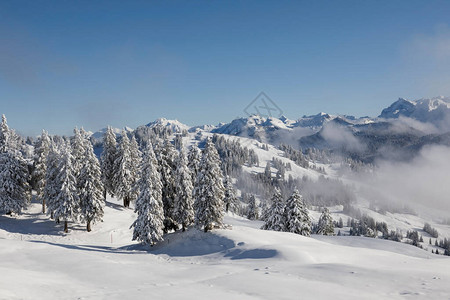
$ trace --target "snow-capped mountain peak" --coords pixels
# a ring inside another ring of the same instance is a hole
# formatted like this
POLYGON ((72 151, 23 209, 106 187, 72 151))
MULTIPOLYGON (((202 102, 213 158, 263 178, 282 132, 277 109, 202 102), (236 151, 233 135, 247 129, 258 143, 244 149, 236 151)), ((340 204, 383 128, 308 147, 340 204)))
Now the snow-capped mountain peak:
POLYGON ((147 124, 146 126, 149 127, 161 126, 164 127, 169 128, 174 132, 180 132, 184 130, 189 130, 190 126, 187 125, 182 123, 177 120, 171 120, 164 118, 159 118, 154 121, 147 124))
MULTIPOLYGON (((98 140, 102 139, 107 130, 106 126, 105 128, 103 128, 94 133, 90 134, 90 136, 97 140, 98 140)), ((133 130, 133 129, 127 126, 122 129, 113 127, 112 129, 116 136, 122 135, 121 134, 124 129, 127 133, 134 131, 133 130)))
POLYGON ((386 107, 378 117, 388 119, 403 117, 407 117, 426 123, 430 123, 439 126, 446 120, 450 118, 450 97, 438 96, 439 97, 427 98, 423 98, 413 101, 401 98, 392 104, 387 108, 386 107))

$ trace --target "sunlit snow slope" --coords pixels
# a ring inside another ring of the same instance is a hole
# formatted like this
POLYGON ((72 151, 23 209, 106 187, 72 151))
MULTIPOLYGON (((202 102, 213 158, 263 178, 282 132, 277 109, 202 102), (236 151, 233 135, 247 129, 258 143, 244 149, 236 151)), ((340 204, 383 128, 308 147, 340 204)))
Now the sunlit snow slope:
POLYGON ((225 220, 232 228, 205 233, 192 229, 184 233, 169 234, 161 245, 148 249, 131 241, 131 230, 128 229, 135 216, 131 209, 124 209, 116 199, 107 199, 104 222, 93 226, 93 231, 87 234, 82 226, 72 226, 69 234, 64 235, 59 227, 39 213, 40 205, 34 202, 27 211, 16 219, 0 216, 0 299, 207 299, 325 299, 402 299, 406 296, 428 299, 448 298, 450 294, 450 261, 447 257, 437 256, 408 245, 383 240, 352 237, 304 237, 293 234, 259 230, 261 223, 227 215, 225 220))

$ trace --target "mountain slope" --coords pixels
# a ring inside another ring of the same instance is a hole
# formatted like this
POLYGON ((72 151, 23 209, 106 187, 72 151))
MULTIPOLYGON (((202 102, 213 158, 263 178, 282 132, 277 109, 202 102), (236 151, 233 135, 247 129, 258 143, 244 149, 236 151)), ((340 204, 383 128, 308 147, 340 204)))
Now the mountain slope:
POLYGON ((305 298, 351 299, 357 294, 359 299, 399 299, 405 296, 412 296, 430 299, 446 297, 450 291, 447 283, 450 279, 450 260, 407 245, 383 240, 353 237, 319 237, 308 238, 294 234, 259 230, 261 223, 227 215, 225 222, 233 226, 232 230, 217 230, 207 233, 191 229, 186 232, 167 235, 163 243, 149 250, 131 241, 131 231, 127 228, 134 215, 132 210, 119 207, 114 199, 109 199, 105 211, 105 222, 95 225, 91 234, 77 228, 66 235, 54 230, 57 226, 50 222, 32 235, 7 232, 3 225, 28 220, 35 223, 45 222, 46 218, 39 216, 39 205, 35 204, 17 220, 10 218, 2 219, 0 230, 0 263, 1 275, 0 296, 9 299, 102 299, 147 298, 150 294, 154 297, 168 299, 213 297, 217 299, 292 299, 301 295, 305 298))

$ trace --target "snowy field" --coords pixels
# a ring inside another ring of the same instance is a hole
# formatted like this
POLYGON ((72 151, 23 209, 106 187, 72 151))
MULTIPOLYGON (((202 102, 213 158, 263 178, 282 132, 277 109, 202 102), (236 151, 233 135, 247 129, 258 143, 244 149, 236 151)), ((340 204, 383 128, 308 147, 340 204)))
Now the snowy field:
POLYGON ((205 233, 192 229, 184 233, 169 234, 161 245, 148 249, 131 241, 132 232, 128 229, 135 217, 133 210, 122 208, 117 200, 109 199, 106 206, 104 222, 93 226, 93 232, 87 233, 81 225, 72 225, 68 234, 64 235, 61 227, 41 214, 39 204, 35 203, 17 219, 0 216, 0 299, 204 299, 208 298, 221 299, 391 299, 417 298, 422 299, 450 299, 450 259, 407 245, 384 240, 354 237, 333 237, 315 236, 309 238, 293 234, 258 230, 262 222, 250 221, 237 217, 227 216, 225 220, 232 228, 205 233))

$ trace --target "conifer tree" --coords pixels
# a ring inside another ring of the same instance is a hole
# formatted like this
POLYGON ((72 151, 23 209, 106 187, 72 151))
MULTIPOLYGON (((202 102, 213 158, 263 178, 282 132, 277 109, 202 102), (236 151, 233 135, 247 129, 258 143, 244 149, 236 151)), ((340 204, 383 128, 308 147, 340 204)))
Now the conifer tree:
POLYGON ((44 191, 46 184, 47 163, 47 159, 50 151, 51 143, 50 139, 47 132, 43 130, 40 138, 36 144, 35 149, 34 167, 33 176, 35 184, 36 195, 38 200, 42 202, 42 213, 46 214, 45 213, 46 204, 45 202, 44 191))
POLYGON ((157 166, 154 164, 156 161, 151 144, 148 144, 143 155, 141 166, 141 175, 138 184, 140 188, 140 192, 136 201, 135 211, 138 215, 136 219, 130 227, 134 227, 133 234, 133 239, 152 246, 163 239, 164 216, 163 205, 161 198, 161 185, 157 186, 154 186, 155 180, 155 175, 159 175, 157 171, 157 166))
POLYGON ((259 218, 259 214, 258 207, 256 203, 256 199, 254 195, 252 194, 250 197, 247 209, 247 218, 251 220, 256 220, 259 218))
POLYGON ((165 218, 164 223, 164 231, 167 232, 171 230, 177 230, 178 228, 177 218, 175 214, 175 198, 176 194, 175 179, 175 169, 176 171, 175 163, 176 151, 173 146, 167 138, 162 146, 158 144, 158 154, 159 170, 161 175, 162 189, 162 198, 165 218))
POLYGON ((318 222, 317 233, 317 234, 326 235, 334 235, 334 225, 333 220, 328 209, 329 208, 324 208, 318 222))
POLYGON ((238 203, 238 200, 236 196, 236 192, 234 188, 230 177, 226 175, 224 184, 225 190, 224 197, 225 211, 227 212, 229 211, 236 212, 237 207, 238 203))
POLYGON ((149 142, 147 145, 146 150, 148 159, 151 161, 151 170, 150 174, 152 181, 152 186, 153 196, 157 201, 161 201, 162 204, 162 187, 161 176, 159 172, 158 163, 156 156, 151 143, 149 142))
POLYGON ((118 147, 117 155, 115 161, 115 169, 116 173, 114 175, 115 194, 120 198, 123 199, 123 207, 129 207, 131 200, 133 196, 133 184, 134 180, 132 172, 132 158, 130 148, 130 142, 128 137, 125 131, 123 129, 122 133, 122 137, 118 147))
POLYGON ((179 223, 182 227, 182 231, 185 231, 186 227, 190 226, 194 221, 194 213, 192 192, 193 190, 192 180, 190 171, 187 166, 187 160, 182 146, 175 164, 177 168, 175 174, 175 184, 176 188, 174 208, 177 223, 179 223))
POLYGON ((100 165, 98 160, 94 153, 92 145, 89 143, 86 148, 79 176, 77 180, 78 184, 80 205, 80 216, 82 221, 86 223, 86 229, 89 233, 91 230, 91 223, 94 222, 101 221, 103 216, 103 206, 102 193, 104 189, 101 180, 101 174, 100 165))
POLYGON ((272 197, 271 200, 272 203, 269 209, 266 222, 261 229, 279 231, 284 231, 286 227, 285 213, 284 212, 285 208, 285 204, 280 191, 278 188, 276 188, 272 197))
POLYGON ((140 175, 140 173, 139 166, 140 168, 142 154, 140 150, 139 151, 139 146, 134 135, 133 135, 130 141, 130 150, 131 160, 132 162, 130 171, 132 175, 132 192, 130 200, 134 202, 137 198, 139 194, 139 187, 137 183, 138 183, 140 175))
POLYGON ((61 187, 60 186, 58 180, 57 182, 59 159, 60 161, 60 153, 59 148, 55 141, 51 140, 49 153, 46 161, 46 165, 45 184, 43 191, 43 196, 46 201, 47 210, 47 214, 50 214, 52 219, 54 217, 53 213, 56 206, 55 203, 56 196, 61 187))
POLYGON ((68 233, 68 222, 72 220, 72 221, 77 219, 79 207, 79 200, 77 188, 77 182, 73 165, 74 157, 73 159, 70 143, 61 148, 61 154, 58 166, 58 173, 56 179, 57 183, 60 187, 52 204, 55 207, 49 207, 49 211, 53 212, 54 217, 57 221, 64 220, 64 232, 68 233))
POLYGON ((224 189, 222 181, 222 173, 220 169, 220 161, 218 153, 210 138, 208 138, 203 152, 198 176, 197 177, 194 193, 194 208, 196 213, 195 218, 195 222, 198 227, 203 227, 204 231, 206 232, 212 229, 214 225, 218 226, 222 226, 223 221, 224 209, 223 201, 224 197, 224 189))
POLYGON ((106 201, 106 194, 114 195, 115 191, 114 179, 114 175, 116 172, 115 166, 115 161, 117 154, 117 146, 116 137, 111 127, 109 125, 105 134, 103 137, 103 150, 101 156, 101 164, 102 180, 104 188, 104 197, 106 201))
POLYGON ((74 135, 71 139, 72 162, 72 166, 74 171, 74 175, 77 177, 79 175, 84 158, 85 152, 86 147, 89 142, 86 138, 86 132, 82 129, 78 130, 80 129, 75 128, 74 131, 74 135))
POLYGON ((307 208, 300 194, 296 188, 293 193, 289 198, 286 203, 285 211, 286 225, 286 231, 306 236, 310 236, 311 232, 311 221, 309 217, 307 208))
POLYGON ((271 170, 270 161, 268 161, 265 168, 264 174, 267 179, 271 179, 271 170))
POLYGON ((16 213, 20 213, 22 209, 26 208, 30 200, 31 194, 31 189, 28 183, 28 179, 29 175, 26 162, 17 151, 7 151, 0 154, 0 209, 8 214, 16 213))
POLYGON ((10 134, 10 130, 7 124, 7 120, 5 115, 3 113, 2 117, 2 121, 0 127, 0 153, 4 153, 8 151, 9 146, 10 134))
POLYGON ((197 176, 199 171, 201 158, 201 154, 199 149, 197 145, 193 144, 190 148, 188 155, 188 166, 191 172, 191 175, 193 184, 195 184, 197 176))

